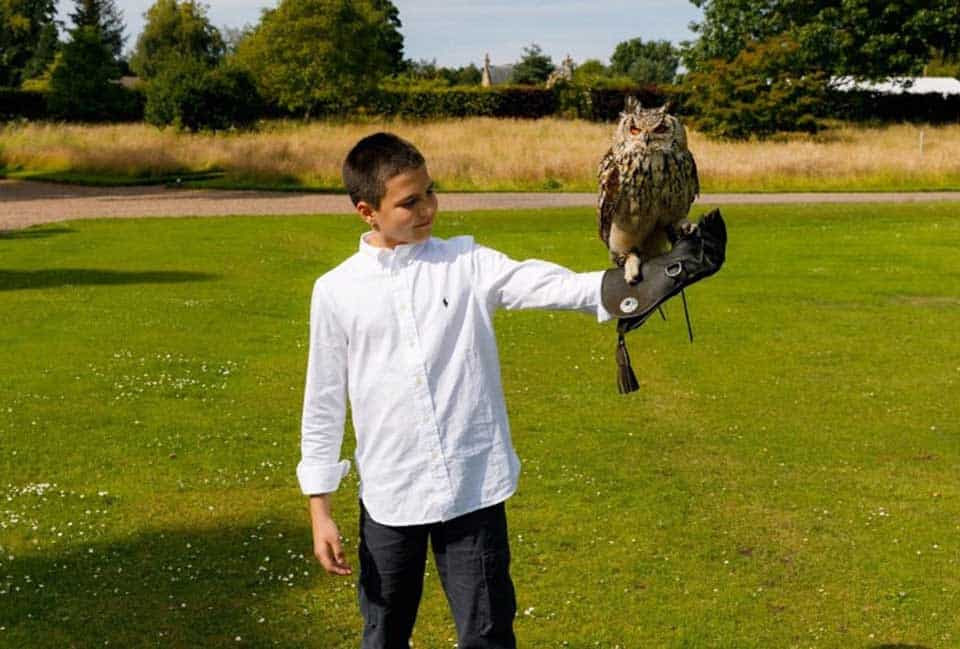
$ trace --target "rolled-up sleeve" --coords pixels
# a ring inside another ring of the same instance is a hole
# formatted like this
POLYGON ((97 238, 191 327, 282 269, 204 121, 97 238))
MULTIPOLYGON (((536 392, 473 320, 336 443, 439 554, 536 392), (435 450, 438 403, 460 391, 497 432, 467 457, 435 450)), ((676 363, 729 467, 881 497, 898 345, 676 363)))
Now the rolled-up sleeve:
POLYGON ((329 296, 319 280, 314 285, 310 309, 309 346, 301 429, 301 459, 297 466, 296 472, 302 492, 309 495, 334 492, 350 467, 350 461, 339 459, 343 439, 347 396, 347 335, 337 319, 329 296))
POLYGON ((603 307, 601 301, 601 283, 604 271, 594 271, 578 273, 555 263, 537 259, 517 261, 494 249, 471 242, 476 286, 482 293, 488 304, 494 308, 525 309, 575 310, 597 316, 598 322, 604 322, 613 318, 603 307))

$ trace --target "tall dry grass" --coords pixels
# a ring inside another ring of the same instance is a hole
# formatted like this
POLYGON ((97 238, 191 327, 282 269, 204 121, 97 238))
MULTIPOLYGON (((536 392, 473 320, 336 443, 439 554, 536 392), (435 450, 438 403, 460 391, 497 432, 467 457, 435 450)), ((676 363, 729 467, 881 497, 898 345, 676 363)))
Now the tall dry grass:
MULTIPOLYGON (((47 123, 9 124, 0 131, 0 165, 9 171, 68 172, 75 175, 144 178, 216 170, 226 171, 224 183, 276 185, 293 184, 326 189, 340 188, 340 165, 347 151, 359 138, 378 130, 390 130, 416 143, 426 156, 432 175, 442 190, 539 190, 594 191, 596 166, 609 143, 612 125, 552 118, 537 120, 473 118, 423 123, 389 120, 364 124, 356 123, 271 121, 263 123, 258 133, 185 134, 141 124, 105 125, 78 125, 47 123)), ((816 136, 794 136, 760 142, 719 142, 690 131, 689 142, 698 164, 703 191, 960 189, 960 125, 936 126, 897 125, 879 128, 839 127, 816 136)))

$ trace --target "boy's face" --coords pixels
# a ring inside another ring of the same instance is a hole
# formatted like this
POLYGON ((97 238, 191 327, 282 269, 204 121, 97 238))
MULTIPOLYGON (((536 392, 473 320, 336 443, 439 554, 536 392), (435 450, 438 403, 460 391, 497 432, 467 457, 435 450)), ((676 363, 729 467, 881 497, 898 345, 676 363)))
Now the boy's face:
POLYGON ((392 248, 397 245, 422 241, 430 238, 437 207, 437 198, 433 189, 433 183, 425 165, 418 168, 402 172, 386 181, 386 192, 378 209, 361 200, 356 206, 361 215, 371 226, 376 233, 369 239, 372 245, 392 248))

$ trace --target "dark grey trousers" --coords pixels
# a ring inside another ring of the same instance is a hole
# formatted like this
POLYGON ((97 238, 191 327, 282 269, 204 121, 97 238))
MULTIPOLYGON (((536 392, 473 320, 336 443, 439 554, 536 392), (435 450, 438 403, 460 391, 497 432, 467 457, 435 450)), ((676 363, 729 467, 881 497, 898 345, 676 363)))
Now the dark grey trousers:
POLYGON ((428 538, 432 546, 438 573, 454 619, 458 635, 458 649, 516 649, 513 622, 516 612, 515 590, 509 574, 510 555, 504 502, 443 522, 409 526, 386 526, 371 520, 361 500, 360 505, 359 583, 358 588, 359 603, 364 625, 361 649, 408 649, 422 593, 428 538))

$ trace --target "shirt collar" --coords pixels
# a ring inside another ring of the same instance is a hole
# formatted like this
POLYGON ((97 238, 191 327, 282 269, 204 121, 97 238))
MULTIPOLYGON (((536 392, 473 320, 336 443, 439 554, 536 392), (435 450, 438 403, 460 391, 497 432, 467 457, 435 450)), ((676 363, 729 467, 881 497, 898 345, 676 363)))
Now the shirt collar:
POLYGON ((399 244, 393 248, 381 247, 374 246, 367 242, 366 237, 370 235, 370 231, 361 234, 359 244, 359 251, 375 259, 386 266, 396 262, 402 262, 415 257, 427 242, 429 238, 418 242, 403 244, 399 244))

